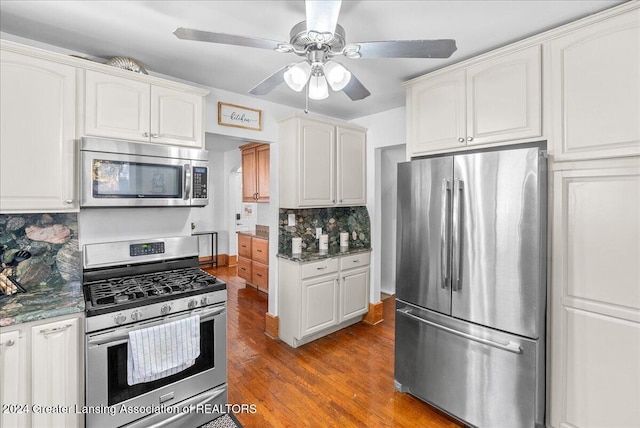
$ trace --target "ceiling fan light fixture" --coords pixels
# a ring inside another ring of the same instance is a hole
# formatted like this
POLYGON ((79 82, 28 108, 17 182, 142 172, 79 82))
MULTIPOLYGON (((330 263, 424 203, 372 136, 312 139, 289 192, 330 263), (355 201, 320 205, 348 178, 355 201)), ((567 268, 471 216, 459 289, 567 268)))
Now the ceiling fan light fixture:
POLYGON ((351 78, 351 74, 345 67, 340 64, 333 61, 328 61, 324 66, 324 73, 329 84, 334 91, 341 91, 349 82, 351 78))
POLYGON ((316 100, 321 100, 327 98, 329 94, 327 81, 325 77, 322 73, 314 73, 311 78, 309 82, 309 98, 316 100))
POLYGON ((303 61, 292 66, 285 72, 283 76, 286 84, 292 89, 297 92, 300 92, 305 86, 311 74, 311 67, 309 63, 305 61, 303 61))

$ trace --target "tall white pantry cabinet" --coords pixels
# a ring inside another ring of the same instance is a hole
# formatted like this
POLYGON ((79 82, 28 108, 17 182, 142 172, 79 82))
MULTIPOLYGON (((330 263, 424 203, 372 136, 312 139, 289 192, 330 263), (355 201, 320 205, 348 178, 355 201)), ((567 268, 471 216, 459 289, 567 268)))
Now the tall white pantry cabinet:
POLYGON ((407 82, 407 157, 547 140, 549 156, 549 256, 547 344, 547 426, 558 428, 593 427, 640 427, 640 2, 634 0, 603 12, 407 82), (481 96, 491 87, 496 99, 481 96), (492 111, 508 111, 507 115, 490 115, 492 111))

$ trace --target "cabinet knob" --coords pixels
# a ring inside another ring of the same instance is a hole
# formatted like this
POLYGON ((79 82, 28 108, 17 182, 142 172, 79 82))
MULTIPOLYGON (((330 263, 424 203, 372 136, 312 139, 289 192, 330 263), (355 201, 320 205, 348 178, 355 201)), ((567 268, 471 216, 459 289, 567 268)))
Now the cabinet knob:
POLYGON ((147 132, 145 132, 141 135, 144 137, 148 137, 151 135, 147 132))
POLYGON ((68 199, 64 201, 66 205, 67 204, 69 205, 73 204, 73 200, 72 199, 68 199))
POLYGON ((472 140, 473 142, 473 137, 469 136, 468 138, 467 136, 467 141, 471 142, 472 140))
POLYGON ((154 138, 158 138, 159 136, 159 134, 155 133, 151 134, 151 137, 154 138))
POLYGON ((10 347, 14 345, 15 344, 15 340, 11 339, 9 340, 8 340, 3 344, 7 347, 10 347))
POLYGON ((463 141, 464 143, 465 139, 461 137, 457 139, 459 140, 458 141, 462 143, 463 141))

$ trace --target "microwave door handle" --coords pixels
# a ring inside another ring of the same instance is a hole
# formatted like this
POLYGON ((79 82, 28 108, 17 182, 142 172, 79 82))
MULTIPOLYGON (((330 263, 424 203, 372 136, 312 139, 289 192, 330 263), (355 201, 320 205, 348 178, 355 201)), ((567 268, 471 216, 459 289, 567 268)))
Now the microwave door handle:
POLYGON ((189 201, 190 197, 192 182, 192 177, 191 168, 190 164, 185 164, 184 167, 184 178, 185 182, 184 187, 184 199, 189 201))

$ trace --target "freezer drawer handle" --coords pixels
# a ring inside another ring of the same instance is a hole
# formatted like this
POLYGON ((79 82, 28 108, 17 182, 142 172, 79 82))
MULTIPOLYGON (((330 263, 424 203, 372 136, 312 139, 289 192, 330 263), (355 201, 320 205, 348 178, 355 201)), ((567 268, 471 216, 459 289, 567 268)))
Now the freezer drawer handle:
MULTIPOLYGON (((149 428, 159 428, 168 426, 191 414, 190 412, 179 412, 173 416, 150 426, 149 428)), ((196 409, 200 408, 212 401, 219 396, 226 390, 221 389, 213 392, 213 393, 206 395, 204 399, 200 402, 191 406, 196 409)))
POLYGON ((441 325, 424 319, 411 313, 411 309, 398 309, 398 311, 420 322, 424 323, 452 334, 490 346, 514 353, 520 354, 522 350, 518 343, 510 341, 505 344, 478 337, 447 327, 441 325))

